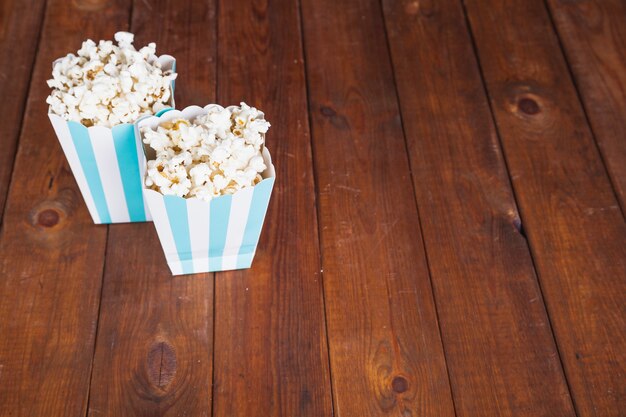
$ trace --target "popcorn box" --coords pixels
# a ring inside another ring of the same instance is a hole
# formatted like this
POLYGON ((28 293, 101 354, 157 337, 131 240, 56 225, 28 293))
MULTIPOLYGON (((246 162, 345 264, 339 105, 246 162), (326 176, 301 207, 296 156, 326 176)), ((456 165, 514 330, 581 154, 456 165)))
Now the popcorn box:
MULTIPOLYGON (((250 268, 254 257, 275 180, 275 171, 268 148, 263 147, 262 154, 267 169, 261 174, 263 180, 254 186, 241 189, 233 194, 216 197, 208 202, 197 198, 186 198, 170 195, 165 195, 144 186, 144 194, 168 264, 174 275, 250 268)), ((173 110, 158 116, 149 116, 136 122, 137 135, 140 139, 139 129, 145 126, 154 128, 161 123, 181 117, 192 119, 207 112, 199 106, 191 106, 181 111, 173 110)), ((154 151, 145 145, 144 152, 151 159, 154 151)), ((145 178, 145 162, 142 166, 142 178, 145 178)))
MULTIPOLYGON (((130 123, 120 124, 112 127, 96 126, 87 127, 78 122, 65 120, 60 116, 49 112, 48 115, 93 220, 95 224, 142 222, 152 220, 143 195, 141 164, 145 161, 141 145, 135 138, 135 125, 130 123)), ((158 59, 163 69, 175 71, 175 58, 163 54, 158 59)), ((172 97, 169 104, 174 107, 174 82, 172 82, 172 97)))

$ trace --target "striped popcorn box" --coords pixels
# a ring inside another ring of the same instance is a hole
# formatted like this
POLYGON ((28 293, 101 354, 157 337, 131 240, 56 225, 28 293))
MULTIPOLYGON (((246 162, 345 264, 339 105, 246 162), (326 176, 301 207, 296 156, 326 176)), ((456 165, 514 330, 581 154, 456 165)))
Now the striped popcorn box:
MULTIPOLYGON (((263 179, 255 186, 241 189, 233 194, 216 197, 208 202, 197 198, 184 198, 172 195, 164 195, 156 191, 144 187, 144 192, 165 257, 173 275, 188 274, 250 268, 256 250, 275 180, 275 171, 268 148, 263 147, 262 154, 267 169, 261 174, 263 179)), ((181 111, 169 111, 162 117, 153 116, 137 121, 137 130, 144 126, 156 127, 160 123, 183 116, 190 120, 203 113, 204 109, 197 106, 192 106, 181 111)), ((152 152, 144 146, 145 150, 149 156, 152 152)))
MULTIPOLYGON (((145 159, 140 142, 135 138, 135 125, 130 123, 120 124, 112 127, 96 126, 87 127, 78 122, 66 120, 60 116, 49 112, 48 115, 94 223, 101 224, 152 221, 142 190, 142 168, 145 164, 145 159)), ((163 54, 158 59, 163 69, 175 71, 175 58, 163 54)), ((174 83, 172 82, 172 97, 169 105, 174 107, 174 83)))

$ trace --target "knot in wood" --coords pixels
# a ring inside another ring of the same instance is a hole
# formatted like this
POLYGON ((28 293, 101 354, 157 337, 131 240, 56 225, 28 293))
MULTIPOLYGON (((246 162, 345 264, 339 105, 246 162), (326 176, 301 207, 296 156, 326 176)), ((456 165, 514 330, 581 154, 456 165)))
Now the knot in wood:
POLYGON ((527 97, 523 97, 518 102, 518 109, 523 113, 529 115, 534 115, 538 114, 541 110, 539 105, 534 99, 527 97))
POLYGON ((394 392, 400 394, 406 392, 408 389, 408 382, 406 378, 402 376, 397 376, 395 377, 394 377, 391 383, 392 388, 394 392))
POLYGON ((320 106, 320 113, 336 128, 340 130, 349 130, 349 125, 348 121, 344 115, 338 114, 336 110, 331 107, 327 106, 320 106))
POLYGON ((159 341, 151 345, 147 355, 147 372, 149 381, 152 385, 161 389, 165 389, 172 381, 176 373, 176 355, 172 346, 167 341, 159 341))
POLYGON ((320 111, 321 114, 326 117, 333 117, 337 114, 335 110, 330 107, 326 106, 321 106, 320 111))
POLYGON ((47 209, 40 212, 37 217, 37 224, 44 227, 52 227, 58 224, 60 218, 59 214, 56 210, 52 209, 47 209))
POLYGON ((34 207, 31 211, 29 217, 30 224, 42 230, 55 230, 62 227, 67 216, 67 214, 62 204, 54 200, 47 200, 34 207))

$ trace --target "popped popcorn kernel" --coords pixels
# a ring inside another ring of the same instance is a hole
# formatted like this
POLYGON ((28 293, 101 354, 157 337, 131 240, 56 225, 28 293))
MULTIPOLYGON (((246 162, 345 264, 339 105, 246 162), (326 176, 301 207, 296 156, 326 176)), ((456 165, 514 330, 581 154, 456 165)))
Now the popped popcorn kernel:
POLYGON ((147 126, 141 128, 142 141, 156 151, 156 158, 149 161, 145 181, 146 186, 165 195, 175 195, 186 198, 194 197, 206 201, 221 195, 232 194, 243 188, 254 186, 263 180, 261 174, 267 167, 261 153, 270 124, 264 118, 264 113, 241 102, 240 106, 231 106, 226 108, 216 105, 205 106, 208 111, 192 120, 182 118, 161 122, 155 129, 147 126))
POLYGON ((177 76, 170 70, 164 71, 157 60, 155 43, 151 43, 137 51, 133 45, 134 34, 126 32, 117 32, 114 37, 117 45, 110 41, 101 40, 97 44, 89 39, 85 41, 75 55, 71 53, 54 63, 52 78, 46 82, 52 90, 46 101, 50 105, 49 111, 66 119, 79 122, 87 126, 102 126, 111 127, 118 124, 133 122, 142 116, 152 114, 168 106, 171 100, 171 83, 177 76))

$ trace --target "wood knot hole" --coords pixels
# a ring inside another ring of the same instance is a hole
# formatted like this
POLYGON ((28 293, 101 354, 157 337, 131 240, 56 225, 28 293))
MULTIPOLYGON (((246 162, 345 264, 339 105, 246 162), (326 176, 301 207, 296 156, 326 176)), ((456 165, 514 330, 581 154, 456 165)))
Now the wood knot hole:
POLYGON ((168 343, 164 341, 160 341, 153 344, 148 352, 147 359, 148 376, 152 384, 158 388, 163 389, 169 385, 173 379, 176 373, 176 355, 172 346, 168 343))
POLYGON ((349 125, 348 121, 344 115, 338 114, 336 110, 330 107, 326 106, 320 106, 320 113, 336 128, 340 130, 345 130, 349 129, 349 125))
POLYGON ((391 383, 392 388, 394 392, 398 393, 398 394, 406 392, 408 389, 408 383, 407 379, 402 376, 398 376, 394 377, 391 383))
POLYGON ((37 224, 41 226, 49 228, 57 225, 60 219, 59 213, 53 209, 46 209, 42 211, 37 215, 37 224))
POLYGON ((524 97, 518 101, 518 107, 521 112, 528 115, 534 115, 538 114, 541 110, 538 103, 532 98, 524 97))
POLYGON ((330 107, 324 106, 323 105, 320 109, 320 112, 323 116, 328 117, 333 117, 337 115, 336 111, 330 107))

